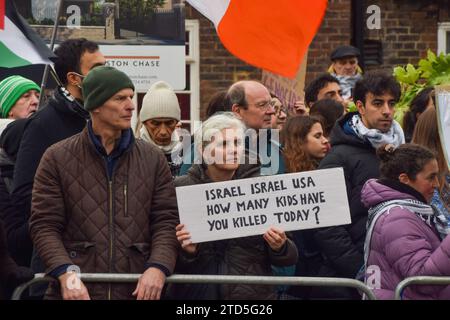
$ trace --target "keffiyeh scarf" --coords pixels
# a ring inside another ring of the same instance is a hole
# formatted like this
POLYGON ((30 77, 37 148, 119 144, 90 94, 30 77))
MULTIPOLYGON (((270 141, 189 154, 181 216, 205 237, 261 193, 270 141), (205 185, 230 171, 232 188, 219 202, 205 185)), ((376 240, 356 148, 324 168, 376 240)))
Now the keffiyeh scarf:
POLYGON ((409 211, 417 216, 428 225, 432 228, 436 228, 442 241, 450 232, 450 231, 447 227, 447 222, 445 218, 437 212, 433 206, 425 204, 423 202, 411 199, 404 200, 392 200, 383 202, 374 207, 370 208, 368 212, 367 228, 367 232, 364 247, 364 263, 366 267, 369 254, 371 239, 374 227, 378 219, 383 214, 389 214, 391 209, 395 207, 400 207, 409 211))
POLYGON ((382 145, 387 144, 392 144, 397 147, 405 143, 405 140, 403 130, 399 124, 399 123, 393 120, 391 127, 388 132, 384 133, 377 129, 368 129, 363 123, 359 114, 356 114, 350 119, 349 124, 357 136, 364 140, 366 140, 370 142, 372 146, 376 149, 382 145))

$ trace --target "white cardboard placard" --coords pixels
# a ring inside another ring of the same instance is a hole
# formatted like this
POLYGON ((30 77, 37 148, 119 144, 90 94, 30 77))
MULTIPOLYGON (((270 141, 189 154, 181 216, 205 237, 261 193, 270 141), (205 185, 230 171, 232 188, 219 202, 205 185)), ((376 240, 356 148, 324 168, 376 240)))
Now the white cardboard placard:
POLYGON ((191 234, 194 243, 264 234, 271 225, 287 231, 316 228, 347 224, 351 222, 343 170, 342 168, 334 168, 297 173, 261 177, 181 187, 176 188, 180 220, 191 234))

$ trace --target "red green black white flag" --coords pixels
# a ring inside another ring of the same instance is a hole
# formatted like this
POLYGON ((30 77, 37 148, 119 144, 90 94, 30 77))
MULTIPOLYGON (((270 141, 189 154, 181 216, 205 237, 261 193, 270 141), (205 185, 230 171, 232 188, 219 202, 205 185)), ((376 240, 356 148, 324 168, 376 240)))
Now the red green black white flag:
POLYGON ((8 0, 0 0, 0 67, 11 68, 25 66, 35 64, 52 64, 51 59, 55 57, 53 53, 35 31, 31 28, 23 17, 19 15, 12 1, 8 0))

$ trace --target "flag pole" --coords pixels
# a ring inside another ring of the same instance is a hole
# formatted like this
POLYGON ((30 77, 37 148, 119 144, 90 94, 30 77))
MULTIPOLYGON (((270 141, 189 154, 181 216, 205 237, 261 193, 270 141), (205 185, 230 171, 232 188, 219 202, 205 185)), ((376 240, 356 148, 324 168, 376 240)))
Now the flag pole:
MULTIPOLYGON (((50 50, 53 51, 54 45, 56 39, 57 31, 59 24, 59 17, 61 16, 62 6, 64 0, 58 0, 57 11, 51 38, 50 45, 50 50)), ((44 90, 46 86, 50 66, 46 63, 43 76, 41 84, 41 93, 38 108, 41 105, 44 94, 44 90)))

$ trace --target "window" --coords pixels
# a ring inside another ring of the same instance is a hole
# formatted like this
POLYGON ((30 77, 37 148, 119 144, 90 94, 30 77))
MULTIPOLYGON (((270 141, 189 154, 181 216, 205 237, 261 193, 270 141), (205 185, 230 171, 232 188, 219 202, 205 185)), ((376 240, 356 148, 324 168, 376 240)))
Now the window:
POLYGON ((382 44, 380 41, 374 40, 370 40, 366 39, 365 41, 364 39, 364 48, 363 46, 364 54, 364 65, 367 66, 381 66, 383 63, 383 51, 382 44))
POLYGON ((450 22, 446 22, 442 23, 438 23, 438 55, 442 52, 446 54, 450 53, 450 22))
POLYGON ((177 95, 179 99, 181 110, 181 115, 183 127, 193 133, 197 128, 194 127, 194 122, 200 120, 200 70, 199 66, 200 62, 199 51, 199 24, 198 20, 193 20, 185 19, 186 39, 186 88, 182 91, 177 91, 177 95))
MULTIPOLYGON (((194 125, 196 121, 200 120, 200 75, 199 66, 200 62, 199 53, 199 24, 198 20, 191 20, 185 19, 186 41, 186 89, 181 91, 176 91, 177 96, 180 104, 181 112, 181 117, 182 127, 192 133, 197 129, 194 125)), ((137 96, 137 103, 140 109, 145 93, 139 93, 137 96)))

